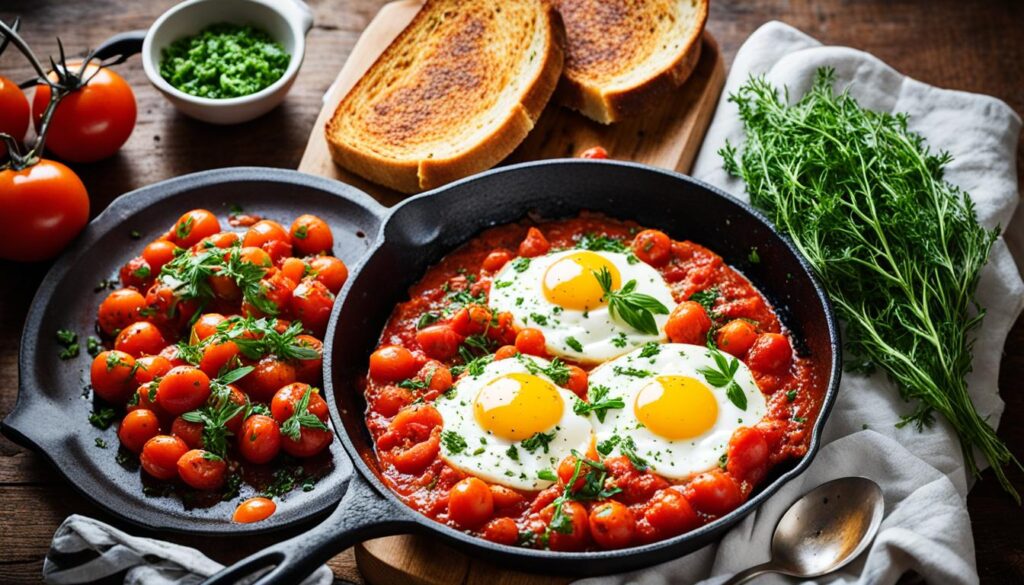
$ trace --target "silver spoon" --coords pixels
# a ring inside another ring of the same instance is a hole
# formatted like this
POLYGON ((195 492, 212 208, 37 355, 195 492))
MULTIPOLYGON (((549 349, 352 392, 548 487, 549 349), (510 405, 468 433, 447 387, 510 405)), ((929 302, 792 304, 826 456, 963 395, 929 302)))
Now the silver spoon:
POLYGON ((834 571, 848 564, 864 551, 873 539, 883 518, 884 504, 881 488, 872 480, 861 477, 846 477, 827 482, 807 493, 794 503, 781 518, 775 530, 771 545, 771 561, 752 567, 733 576, 723 585, 738 585, 762 574, 777 573, 800 578, 815 578, 834 571))

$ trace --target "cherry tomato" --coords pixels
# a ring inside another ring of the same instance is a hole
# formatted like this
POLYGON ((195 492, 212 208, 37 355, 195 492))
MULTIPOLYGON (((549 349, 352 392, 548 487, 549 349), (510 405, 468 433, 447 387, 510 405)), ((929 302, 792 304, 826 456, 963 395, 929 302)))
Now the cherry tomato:
POLYGON ((546 341, 543 332, 537 329, 527 328, 518 333, 515 340, 515 347, 521 353, 541 357, 547 356, 546 347, 546 341))
POLYGON ((100 352, 92 362, 90 372, 90 379, 94 392, 103 399, 113 404, 123 404, 130 396, 133 388, 135 388, 134 373, 135 359, 127 353, 115 350, 100 352))
POLYGON ((210 378, 199 369, 191 366, 177 366, 169 371, 159 382, 156 399, 158 405, 166 412, 172 415, 178 415, 202 406, 207 400, 210 394, 210 378))
POLYGON ((311 281, 307 279, 298 285, 293 292, 290 304, 291 312, 297 320, 301 321, 305 329, 315 335, 322 336, 325 331, 334 304, 334 296, 323 283, 315 280, 311 281))
POLYGON ((499 348, 495 353, 495 360, 501 360, 510 358, 516 356, 519 352, 517 348, 513 345, 506 345, 499 348))
POLYGON ((307 408, 308 412, 318 417, 323 421, 327 421, 328 409, 326 402, 309 384, 301 383, 288 384, 276 392, 271 402, 271 413, 274 419, 281 423, 292 417, 295 411, 296 403, 309 391, 309 397, 307 408))
POLYGON ((394 416, 406 406, 412 403, 415 399, 413 394, 409 389, 394 385, 387 385, 380 389, 372 401, 373 410, 385 417, 389 418, 394 416))
MULTIPOLYGON (((8 134, 20 142, 24 141, 28 127, 30 117, 30 113, 28 101, 21 89, 8 78, 0 76, 0 132, 8 134)), ((7 154, 6 145, 0 140, 0 160, 7 154)))
POLYGON ((177 469, 179 477, 188 485, 199 490, 214 490, 222 486, 226 479, 227 471, 227 464, 224 459, 210 452, 198 449, 193 449, 181 456, 177 462, 177 469))
POLYGON ((440 360, 448 360, 457 355, 459 347, 464 340, 463 336, 455 332, 451 326, 444 324, 435 324, 416 331, 416 340, 426 355, 432 358, 440 360))
POLYGON ((590 159, 606 159, 610 157, 606 149, 600 146, 594 146, 583 151, 579 156, 579 158, 590 159))
POLYGON ((586 371, 574 365, 567 366, 569 373, 569 377, 566 383, 565 387, 573 392, 580 398, 586 398, 588 387, 588 375, 586 371))
POLYGON ((271 499, 263 497, 254 497, 246 500, 239 504, 233 515, 233 521, 240 523, 252 523, 261 521, 271 516, 276 510, 276 505, 271 499))
MULTIPOLYGON (((148 355, 136 359, 136 365, 134 379, 136 385, 142 385, 151 382, 167 373, 173 366, 171 362, 166 358, 160 355, 148 355)), ((160 349, 155 353, 159 354, 160 349)))
POLYGON ((437 361, 429 361, 418 372, 417 377, 427 383, 428 389, 439 394, 445 392, 451 388, 453 382, 453 378, 450 369, 437 361))
POLYGON ((268 416, 256 414, 247 418, 243 423, 237 441, 239 451, 243 458, 252 463, 261 464, 269 462, 276 457, 281 448, 281 436, 279 426, 276 420, 268 416))
POLYGON ((658 491, 648 504, 644 513, 644 518, 655 531, 659 540, 691 530, 699 525, 699 519, 687 498, 676 489, 671 487, 658 491))
POLYGON ((297 283, 303 279, 312 268, 304 261, 298 258, 290 257, 284 259, 280 265, 281 272, 288 278, 297 283))
POLYGON ((484 526, 481 533, 484 538, 490 541, 511 546, 517 544, 519 536, 519 531, 515 521, 508 517, 494 518, 484 526))
POLYGON ((137 321, 122 329, 115 341, 115 349, 129 354, 136 358, 146 355, 157 355, 167 343, 158 327, 147 321, 137 321))
POLYGON ((241 239, 237 233, 228 231, 222 231, 203 238, 189 250, 196 252, 215 247, 225 249, 237 244, 241 239))
POLYGON ((194 300, 180 300, 175 294, 174 290, 169 286, 158 281, 146 292, 145 301, 146 319, 161 327, 165 328, 170 331, 178 331, 180 327, 188 322, 197 310, 197 306, 194 300))
POLYGON ((142 256, 146 261, 154 275, 158 275, 164 265, 173 260, 176 254, 180 248, 170 241, 166 240, 156 240, 147 245, 143 250, 142 256))
POLYGON ((147 306, 146 298, 136 290, 130 289, 120 289, 110 293, 101 303, 98 310, 98 323, 101 330, 108 335, 115 335, 123 328, 139 320, 141 311, 147 306))
POLYGON ((550 244, 541 231, 537 228, 531 227, 528 231, 527 235, 520 245, 518 251, 519 256, 530 258, 546 254, 550 249, 550 244))
POLYGON ((665 331, 670 341, 674 343, 681 343, 699 345, 704 345, 711 326, 711 322, 703 306, 694 301, 683 301, 673 310, 665 327, 665 331))
POLYGON ((204 424, 199 422, 194 422, 188 421, 179 416, 174 419, 171 425, 171 434, 183 440, 190 449, 197 449, 203 447, 203 440, 202 435, 204 428, 204 424))
POLYGON ((714 470, 700 474, 687 485, 686 498, 694 508, 711 516, 722 516, 739 506, 743 498, 741 490, 731 476, 715 468, 714 470))
POLYGON ((369 374, 374 380, 382 382, 398 382, 413 377, 418 371, 421 366, 413 354, 406 348, 399 346, 383 346, 372 353, 369 362, 369 374))
POLYGON ((671 239, 663 232, 659 230, 648 229, 640 232, 635 237, 632 245, 632 249, 635 256, 649 265, 657 267, 664 266, 671 258, 671 239))
POLYGON ((150 410, 162 420, 167 416, 155 402, 157 382, 152 382, 143 384, 138 387, 135 394, 130 397, 126 410, 128 412, 132 412, 136 410, 150 410))
POLYGON ((200 341, 204 340, 217 332, 217 326, 226 320, 225 316, 218 313, 204 313, 193 325, 193 334, 196 341, 200 341))
POLYGON ((292 223, 290 231, 291 244, 296 251, 303 255, 312 255, 331 252, 333 245, 333 236, 327 223, 315 215, 305 214, 300 216, 292 223))
POLYGON ((764 333, 758 337, 749 350, 746 361, 747 365, 757 371, 767 373, 783 373, 788 369, 792 359, 792 349, 788 340, 784 335, 776 333, 764 333))
POLYGON ((254 365, 254 370, 241 380, 240 384, 247 393, 255 400, 268 403, 279 389, 296 381, 296 370, 292 364, 279 360, 271 355, 262 359, 254 365))
POLYGON ((123 419, 117 433, 121 444, 127 449, 137 454, 141 453, 145 443, 160 433, 160 423, 156 414, 152 410, 138 409, 127 413, 123 419))
MULTIPOLYGON (((88 79, 88 83, 67 95, 57 106, 51 119, 45 147, 61 158, 74 162, 92 162, 106 158, 117 152, 130 136, 135 125, 137 112, 135 97, 130 86, 121 76, 109 68, 98 69, 95 65, 89 65, 83 74, 83 79, 88 79)), ((50 101, 50 86, 43 84, 36 86, 33 102, 33 116, 36 129, 40 128, 43 115, 50 101)), ((57 81, 56 73, 49 73, 50 80, 57 81)), ((80 64, 69 65, 69 69, 77 70, 80 64)))
POLYGON ((320 356, 313 359, 299 359, 294 361, 296 376, 298 381, 310 384, 315 384, 319 382, 322 370, 323 343, 318 339, 309 335, 298 335, 295 339, 296 344, 301 347, 313 350, 320 356))
MULTIPOLYGON (((572 531, 564 533, 556 530, 550 531, 549 546, 552 550, 561 551, 580 551, 586 547, 589 537, 589 521, 587 511, 579 502, 567 501, 562 504, 562 512, 569 520, 572 531)), ((540 514, 545 523, 550 523, 554 513, 554 506, 547 506, 540 514)))
POLYGON ((729 442, 727 457, 727 470, 735 477, 756 484, 764 476, 767 471, 769 452, 768 444, 761 432, 754 428, 740 427, 733 434, 729 442))
POLYGON ((492 325, 493 316, 490 310, 486 307, 478 305, 473 305, 460 309, 453 317, 451 321, 451 328, 461 335, 468 336, 482 333, 492 325))
POLYGON ((449 517, 460 527, 464 529, 471 529, 481 526, 490 519, 494 511, 493 496, 487 484, 473 476, 460 481, 452 487, 449 493, 448 508, 449 517))
POLYGON ((290 238, 288 232, 277 222, 270 220, 261 220, 250 227, 243 238, 243 245, 246 247, 253 247, 260 248, 269 241, 280 241, 286 243, 290 243, 290 238))
POLYGON ((0 171, 0 233, 4 234, 0 242, 0 258, 23 262, 32 262, 53 258, 71 242, 88 222, 89 210, 89 198, 85 187, 75 173, 61 163, 44 159, 21 170, 6 169, 0 171))
POLYGON ((146 473, 158 479, 165 480, 173 479, 178 476, 177 462, 188 451, 188 447, 180 438, 167 435, 157 435, 150 439, 144 444, 140 457, 141 466, 146 473))
POLYGON ((386 432, 377 439, 378 450, 382 455, 382 460, 391 463, 399 472, 410 474, 419 473, 437 457, 440 449, 440 426, 443 422, 439 412, 432 406, 420 405, 403 409, 392 420, 386 432))
POLYGON ((608 501, 596 505, 591 511, 589 517, 590 534, 594 540, 601 548, 607 550, 629 547, 633 540, 636 528, 636 519, 628 507, 616 501, 608 501))
POLYGON ((310 268, 316 272, 315 279, 322 283, 333 294, 337 294, 342 288, 348 277, 348 269, 344 262, 338 258, 331 256, 319 256, 310 261, 310 268))
POLYGON ((483 259, 482 267, 485 271, 494 273, 497 272, 507 264, 514 256, 512 252, 506 249, 496 249, 483 259))
POLYGON ((141 255, 128 261, 119 271, 119 278, 123 287, 128 287, 143 290, 153 281, 156 276, 149 265, 141 255))
POLYGON ((169 241, 183 248, 189 248, 203 239, 220 232, 220 225, 218 220, 212 212, 204 209, 194 209, 183 214, 174 225, 168 234, 169 241))
POLYGON ((293 291, 297 288, 296 283, 288 278, 278 269, 274 268, 268 270, 265 276, 260 282, 261 291, 266 299, 272 303, 277 307, 278 312, 281 312, 288 307, 293 295, 293 291))
POLYGON ((719 329, 716 336, 716 343, 719 349, 736 357, 743 357, 757 339, 758 335, 753 325, 747 321, 742 319, 736 319, 726 324, 719 329))

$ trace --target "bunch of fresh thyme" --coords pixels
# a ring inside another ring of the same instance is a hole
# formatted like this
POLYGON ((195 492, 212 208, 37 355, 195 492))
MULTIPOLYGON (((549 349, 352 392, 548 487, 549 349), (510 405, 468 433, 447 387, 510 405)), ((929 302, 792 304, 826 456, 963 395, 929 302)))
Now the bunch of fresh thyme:
POLYGON ((753 204, 768 213, 780 230, 789 235, 817 272, 846 325, 845 347, 856 369, 882 368, 914 408, 899 424, 930 425, 935 411, 945 417, 958 433, 966 465, 972 473, 978 473, 973 450, 979 449, 991 464, 1003 488, 1019 502, 1019 496, 1006 478, 1005 467, 1020 464, 972 404, 965 379, 972 366, 973 330, 979 326, 985 311, 974 301, 980 273, 998 232, 979 226, 970 196, 944 180, 942 171, 952 158, 931 152, 920 136, 907 130, 907 116, 867 111, 846 93, 834 94, 832 70, 819 70, 813 87, 797 103, 789 105, 764 78, 751 78, 730 100, 736 103, 748 137, 741 153, 729 143, 721 152, 728 172, 743 179, 753 204))

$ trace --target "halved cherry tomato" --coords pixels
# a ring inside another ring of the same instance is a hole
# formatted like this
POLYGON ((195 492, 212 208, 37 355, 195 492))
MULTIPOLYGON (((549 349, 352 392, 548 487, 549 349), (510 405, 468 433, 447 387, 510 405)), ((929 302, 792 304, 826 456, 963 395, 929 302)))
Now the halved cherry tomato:
POLYGON ((166 480, 174 479, 178 474, 177 462, 188 451, 188 447, 180 438, 167 435, 157 435, 150 439, 144 444, 140 457, 140 462, 144 471, 157 479, 166 480))
POLYGON ((276 510, 276 505, 271 499, 263 497, 254 497, 246 500, 239 504, 233 515, 233 521, 240 523, 252 523, 261 521, 271 516, 276 510))
POLYGON ((333 236, 327 223, 315 215, 305 214, 295 219, 291 226, 290 232, 291 244, 296 251, 303 255, 312 255, 331 252, 333 245, 333 236))

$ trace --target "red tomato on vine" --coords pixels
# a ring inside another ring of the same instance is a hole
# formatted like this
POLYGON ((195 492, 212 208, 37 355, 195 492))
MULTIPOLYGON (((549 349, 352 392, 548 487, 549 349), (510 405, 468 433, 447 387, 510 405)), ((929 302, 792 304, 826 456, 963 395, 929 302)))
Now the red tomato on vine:
MULTIPOLYGON (((23 141, 27 132, 29 119, 29 107, 28 100, 17 84, 0 75, 0 132, 8 134, 18 141, 23 141)), ((0 141, 0 160, 7 154, 7 146, 0 141)))

